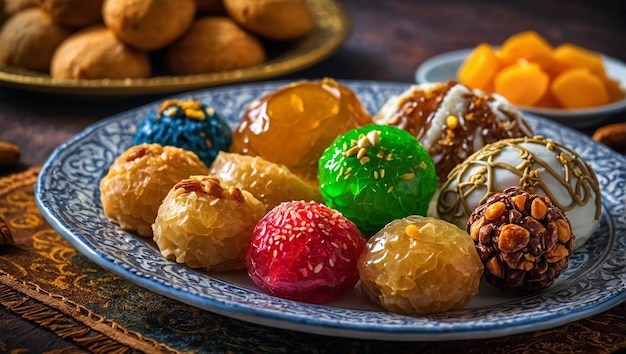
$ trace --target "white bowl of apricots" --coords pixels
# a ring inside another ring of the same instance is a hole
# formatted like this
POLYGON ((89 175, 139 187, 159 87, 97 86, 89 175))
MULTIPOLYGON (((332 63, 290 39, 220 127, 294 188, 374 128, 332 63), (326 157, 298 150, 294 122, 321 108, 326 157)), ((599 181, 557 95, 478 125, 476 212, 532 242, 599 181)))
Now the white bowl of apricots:
POLYGON ((421 65, 416 74, 417 82, 455 80, 471 88, 501 95, 514 105, 528 112, 560 119, 570 123, 576 123, 576 118, 584 118, 615 113, 626 108, 626 66, 618 60, 570 43, 564 43, 554 46, 537 32, 529 30, 509 36, 500 46, 482 43, 471 49, 447 54, 430 59, 421 65))

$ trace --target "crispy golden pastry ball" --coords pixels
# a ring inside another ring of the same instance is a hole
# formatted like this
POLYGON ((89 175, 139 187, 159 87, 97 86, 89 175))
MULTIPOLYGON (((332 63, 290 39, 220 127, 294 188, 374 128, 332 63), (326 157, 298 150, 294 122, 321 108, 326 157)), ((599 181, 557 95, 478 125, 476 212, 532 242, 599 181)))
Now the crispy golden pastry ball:
POLYGON ((205 17, 195 20, 188 32, 167 48, 166 59, 167 67, 170 73, 177 75, 188 75, 239 69, 249 67, 263 63, 266 59, 265 50, 259 40, 242 29, 229 18, 225 17, 205 17))
POLYGON ((153 238, 162 255, 167 258, 194 268, 203 268, 209 270, 221 271, 244 268, 245 264, 245 254, 255 226, 264 215, 266 210, 262 203, 247 191, 221 183, 218 178, 207 176, 191 176, 174 185, 162 202, 153 226, 153 238))
POLYGON ((125 43, 140 49, 149 51, 163 48, 171 43, 183 34, 190 26, 196 13, 196 5, 194 0, 105 0, 102 9, 102 15, 105 25, 109 28, 125 43))
POLYGON ((224 0, 224 6, 231 17, 241 26, 254 33, 270 39, 284 41, 297 39, 305 36, 309 34, 313 31, 315 26, 311 14, 304 1, 300 0, 224 0))
POLYGON ((51 60, 55 51, 60 44, 72 34, 72 30, 66 27, 55 24, 49 14, 37 7, 33 7, 21 11, 8 19, 0 30, 0 64, 24 68, 35 71, 48 73, 50 69, 51 60))
POLYGON ((297 200, 315 201, 322 202, 322 197, 318 187, 305 181, 293 173, 285 166, 273 163, 258 156, 251 156, 220 151, 210 167, 210 174, 218 178, 223 182, 248 191, 264 204, 268 211, 282 202, 297 200))
POLYGON ((162 146, 158 144, 144 144, 132 146, 114 161, 107 174, 100 182, 101 200, 105 216, 125 230, 136 231, 139 235, 147 237, 152 236, 151 225, 155 220, 159 206, 170 189, 181 180, 192 175, 208 173, 208 169, 194 153, 177 147, 167 146, 162 146))
POLYGON ((148 54, 143 51, 130 47, 121 42, 110 30, 100 25, 96 25, 82 30, 67 38, 56 50, 51 61, 51 76, 55 78, 72 79, 113 79, 136 78, 148 78, 151 74, 151 64, 148 54))
POLYGON ((60 24, 76 28, 81 28, 96 24, 101 21, 102 8, 103 0, 37 0, 38 5, 51 15, 54 22, 60 24))

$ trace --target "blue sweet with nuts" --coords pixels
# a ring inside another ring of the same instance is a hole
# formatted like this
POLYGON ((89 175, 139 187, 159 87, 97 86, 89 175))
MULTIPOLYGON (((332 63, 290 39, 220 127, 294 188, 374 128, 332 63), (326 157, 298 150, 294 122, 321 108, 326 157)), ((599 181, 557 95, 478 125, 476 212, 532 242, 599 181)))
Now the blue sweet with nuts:
POLYGON ((228 124, 219 117, 213 108, 201 102, 191 99, 186 101, 176 100, 167 100, 162 103, 158 111, 152 113, 137 126, 137 130, 133 137, 133 144, 137 145, 145 143, 157 143, 164 146, 176 146, 194 152, 208 167, 212 164, 219 151, 228 151, 232 142, 232 131, 228 124))

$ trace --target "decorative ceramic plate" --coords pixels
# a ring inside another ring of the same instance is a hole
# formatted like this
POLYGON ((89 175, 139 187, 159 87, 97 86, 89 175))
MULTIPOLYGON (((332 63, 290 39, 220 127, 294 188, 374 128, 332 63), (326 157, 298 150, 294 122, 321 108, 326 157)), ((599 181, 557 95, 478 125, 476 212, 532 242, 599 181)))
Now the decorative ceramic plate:
MULTIPOLYGON (((598 118, 619 112, 626 109, 626 99, 599 107, 572 110, 560 109, 554 109, 524 106, 519 108, 527 112, 548 117, 561 123, 574 126, 581 126, 599 123, 598 118)), ((457 77, 456 73, 463 62, 473 49, 465 49, 435 56, 423 62, 418 68, 415 75, 416 82, 421 83, 446 81, 457 77)), ((603 55, 606 73, 610 77, 619 81, 623 90, 626 90, 626 64, 614 58, 603 55)))
POLYGON ((271 54, 268 61, 260 65, 243 69, 197 75, 179 76, 157 76, 145 79, 87 80, 68 80, 52 78, 48 75, 11 67, 0 65, 0 85, 15 87, 26 90, 82 96, 124 96, 146 94, 156 94, 180 92, 212 86, 272 78, 306 68, 324 59, 336 50, 348 38, 350 27, 349 18, 340 5, 333 0, 305 0, 312 14, 316 27, 312 34, 296 42, 281 44, 275 54, 271 54))
MULTIPOLYGON (((598 313, 626 300, 626 212, 624 203, 626 178, 626 158, 575 131, 551 121, 529 115, 528 120, 536 132, 571 146, 596 170, 602 190, 602 214, 599 228, 592 238, 570 258, 570 266, 549 289, 538 294, 519 297, 503 294, 486 284, 481 285, 480 292, 464 309, 425 316, 404 316, 383 311, 362 295, 358 286, 350 293, 331 303, 315 305, 281 299, 265 294, 255 286, 244 271, 217 273, 191 269, 167 260, 159 253, 152 241, 121 230, 104 216, 100 201, 99 182, 115 159, 131 145, 132 132, 140 120, 159 107, 160 101, 117 115, 93 125, 56 149, 42 169, 36 185, 35 197, 40 209, 52 226, 81 252, 103 267, 145 288, 188 304, 227 316, 259 324, 319 334, 369 339, 398 340, 446 340, 496 337, 557 326, 598 313)), ((180 95, 174 98, 201 100, 211 106, 234 127, 249 102, 286 84, 282 81, 246 85, 242 84, 198 91, 180 95)), ((378 82, 344 81, 360 98, 370 113, 375 113, 390 96, 398 94, 408 88, 408 84, 378 82)))

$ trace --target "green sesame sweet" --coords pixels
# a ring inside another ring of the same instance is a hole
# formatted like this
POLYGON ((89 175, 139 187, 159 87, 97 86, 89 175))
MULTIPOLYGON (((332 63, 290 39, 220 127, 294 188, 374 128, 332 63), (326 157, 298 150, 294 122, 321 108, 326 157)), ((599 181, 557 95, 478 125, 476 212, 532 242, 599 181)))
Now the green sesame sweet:
POLYGON ((338 136, 335 140, 324 152, 319 161, 318 179, 321 192, 327 205, 341 212, 358 226, 363 233, 375 232, 391 221, 411 215, 426 215, 429 203, 436 190, 438 181, 433 160, 413 135, 402 129, 391 126, 373 124, 349 131, 345 134, 338 136))

